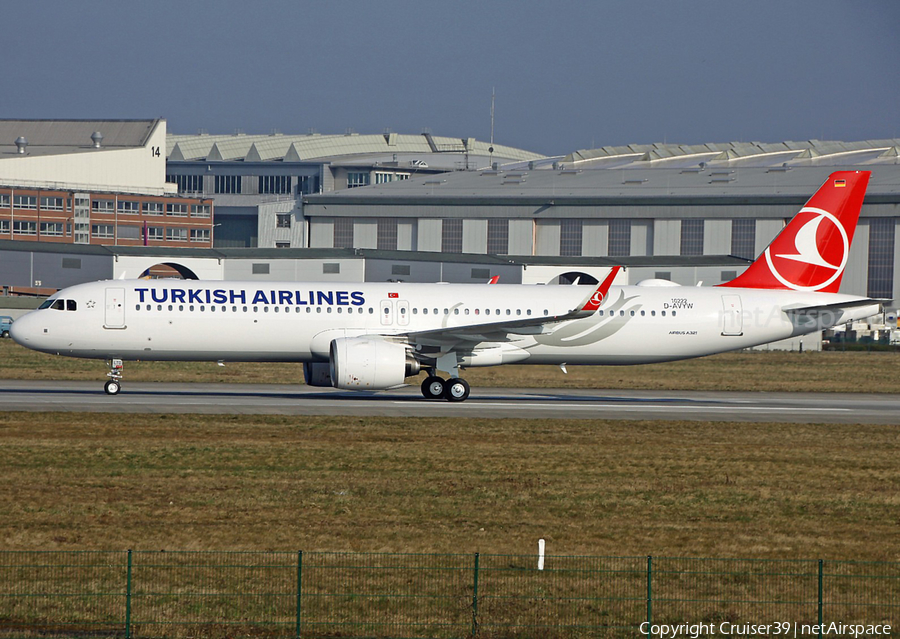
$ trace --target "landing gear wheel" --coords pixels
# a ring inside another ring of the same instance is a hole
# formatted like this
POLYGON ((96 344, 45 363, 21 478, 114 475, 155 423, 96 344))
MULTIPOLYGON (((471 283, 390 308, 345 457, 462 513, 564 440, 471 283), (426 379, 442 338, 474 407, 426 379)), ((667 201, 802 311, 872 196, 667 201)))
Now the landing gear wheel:
POLYGON ((444 397, 445 387, 445 382, 442 378, 435 376, 428 376, 423 382, 421 386, 421 392, 425 398, 431 400, 440 399, 444 397))
POLYGON ((444 398, 451 402, 461 402, 467 399, 470 393, 470 388, 468 383, 464 380, 460 378, 453 378, 446 381, 444 385, 444 398))
POLYGON ((110 380, 105 383, 104 388, 106 394, 111 395, 116 395, 121 391, 121 386, 119 382, 115 380, 110 380))

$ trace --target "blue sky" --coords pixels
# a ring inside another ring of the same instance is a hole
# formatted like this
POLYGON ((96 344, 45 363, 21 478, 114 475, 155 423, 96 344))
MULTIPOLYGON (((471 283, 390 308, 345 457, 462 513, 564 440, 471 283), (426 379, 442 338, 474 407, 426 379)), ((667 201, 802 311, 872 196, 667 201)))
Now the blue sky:
POLYGON ((437 135, 489 139, 491 91, 496 90, 495 142, 553 155, 595 146, 658 142, 685 143, 822 139, 854 140, 900 136, 900 2, 889 0, 846 2, 824 0, 556 2, 527 0, 486 2, 309 1, 129 2, 22 1, 0 3, 0 52, 6 83, 0 95, 1 118, 167 118, 170 132, 251 133, 307 133, 380 132, 418 133, 427 128, 437 135))

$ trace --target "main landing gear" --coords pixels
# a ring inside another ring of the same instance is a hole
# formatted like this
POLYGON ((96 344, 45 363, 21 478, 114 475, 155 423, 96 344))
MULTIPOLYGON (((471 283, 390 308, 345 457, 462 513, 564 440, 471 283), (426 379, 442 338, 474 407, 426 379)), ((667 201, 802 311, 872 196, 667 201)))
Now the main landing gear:
POLYGON ((123 366, 123 361, 120 359, 114 359, 106 361, 109 368, 107 375, 110 379, 105 383, 104 388, 105 393, 109 395, 117 395, 121 389, 121 385, 123 366))
POLYGON ((461 402, 468 398, 470 391, 469 384, 464 380, 460 378, 453 378, 446 380, 433 374, 433 372, 429 372, 428 376, 423 382, 421 386, 421 390, 424 397, 431 400, 443 399, 453 402, 461 402))

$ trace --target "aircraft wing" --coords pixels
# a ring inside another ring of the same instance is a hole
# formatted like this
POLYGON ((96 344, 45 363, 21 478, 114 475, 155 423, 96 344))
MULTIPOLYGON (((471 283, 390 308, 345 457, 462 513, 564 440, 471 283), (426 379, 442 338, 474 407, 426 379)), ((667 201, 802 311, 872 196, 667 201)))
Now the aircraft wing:
POLYGON ((566 321, 588 317, 595 313, 607 295, 614 279, 623 266, 616 266, 596 289, 587 296, 573 309, 561 315, 532 317, 503 321, 476 323, 407 333, 406 336, 411 344, 446 347, 450 344, 496 342, 509 342, 516 335, 531 335, 549 332, 551 326, 566 321))
POLYGON ((862 298, 842 302, 838 302, 830 304, 790 308, 784 308, 783 312, 794 315, 810 315, 824 313, 831 313, 838 312, 844 309, 855 308, 872 305, 883 305, 887 300, 871 298, 862 298))

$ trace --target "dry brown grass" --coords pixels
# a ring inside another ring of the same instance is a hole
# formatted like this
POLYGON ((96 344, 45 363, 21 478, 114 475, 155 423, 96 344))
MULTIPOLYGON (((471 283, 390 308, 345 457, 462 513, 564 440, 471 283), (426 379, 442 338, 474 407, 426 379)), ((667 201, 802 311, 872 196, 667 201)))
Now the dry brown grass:
POLYGON ((895 427, 875 426, 578 421, 209 416, 37 414, 0 414, 0 550, 29 549, 337 550, 415 552, 534 553, 538 537, 546 538, 550 554, 643 555, 900 560, 896 537, 900 508, 899 438, 895 427))
MULTIPOLYGON (((835 392, 875 392, 896 393, 900 387, 900 354, 880 352, 817 352, 747 351, 670 363, 639 366, 605 367, 569 367, 567 376, 554 366, 508 366, 466 370, 465 377, 473 387, 549 387, 662 390, 715 390, 835 392)), ((125 368, 125 381, 260 383, 303 383, 302 365, 295 364, 228 363, 224 368, 212 362, 127 362, 125 368)), ((0 379, 105 380, 106 367, 103 361, 76 359, 49 355, 28 350, 9 340, 0 340, 0 379)), ((421 377, 409 381, 417 384, 421 377)))

